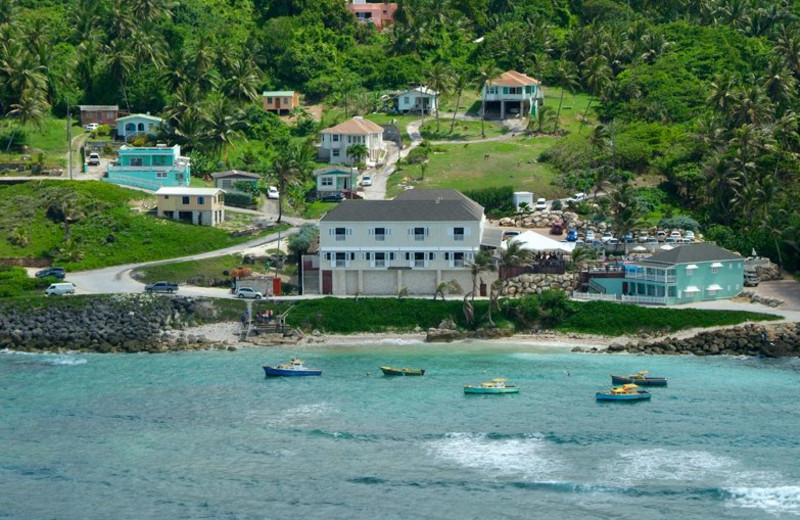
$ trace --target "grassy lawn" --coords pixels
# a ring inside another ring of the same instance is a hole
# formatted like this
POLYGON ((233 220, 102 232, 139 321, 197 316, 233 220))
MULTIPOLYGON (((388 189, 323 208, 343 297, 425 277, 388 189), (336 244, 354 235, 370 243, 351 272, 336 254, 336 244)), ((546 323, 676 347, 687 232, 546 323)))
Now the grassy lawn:
POLYGON ((146 267, 132 272, 134 278, 145 283, 150 283, 162 280, 167 280, 177 283, 185 283, 191 281, 192 285, 206 287, 218 285, 213 282, 230 278, 222 273, 240 267, 247 267, 255 274, 267 274, 264 263, 243 265, 241 256, 235 255, 227 255, 218 257, 194 261, 180 262, 146 267))
MULTIPOLYGON (((589 94, 571 94, 565 90, 560 119, 559 128, 567 131, 573 133, 581 131, 588 134, 594 121, 594 113, 590 110, 588 117, 590 121, 588 125, 584 125, 582 131, 580 128, 580 122, 582 118, 590 99, 589 94)), ((560 89, 554 88, 545 88, 544 93, 544 105, 553 110, 553 116, 557 112, 559 103, 560 89)), ((593 107, 597 101, 596 99, 592 103, 593 107)))
POLYGON ((72 271, 177 257, 223 248, 250 240, 255 236, 231 237, 228 230, 198 226, 157 218, 151 213, 131 210, 152 207, 150 201, 140 192, 101 182, 40 181, 0 187, 0 257, 19 258, 50 258, 72 271), (71 216, 68 242, 64 216, 65 207, 71 216))
MULTIPOLYGON (((473 121, 457 120, 452 133, 450 133, 450 127, 452 119, 444 117, 440 119, 440 129, 437 133, 435 119, 431 119, 427 121, 421 126, 420 131, 423 138, 434 141, 443 140, 462 140, 467 141, 471 140, 482 139, 480 121, 473 121)), ((495 122, 486 121, 484 124, 485 138, 495 137, 507 133, 507 129, 495 122)))
MULTIPOLYGON (((45 120, 41 130, 35 128, 31 125, 26 125, 23 130, 27 138, 25 143, 31 150, 25 154, 13 152, 5 153, 5 147, 0 147, 0 162, 16 162, 21 161, 23 155, 30 155, 32 159, 36 160, 36 154, 40 152, 44 153, 44 161, 46 166, 66 167, 67 141, 67 120, 50 116, 45 120)), ((16 121, 0 121, 0 133, 11 134, 16 126, 16 121)), ((73 118, 72 139, 86 132, 80 125, 79 121, 73 118)), ((76 153, 73 156, 73 163, 76 167, 80 162, 80 155, 76 153)))
POLYGON ((520 136, 506 141, 435 146, 428 165, 424 180, 418 181, 421 176, 420 165, 403 165, 401 169, 390 176, 387 189, 387 197, 396 196, 408 186, 431 188, 480 189, 490 187, 512 186, 516 190, 535 192, 536 197, 542 196, 549 199, 567 194, 564 190, 552 184, 556 176, 550 165, 535 161, 541 152, 552 145, 553 138, 528 138, 520 136))
POLYGON ((306 219, 319 219, 326 213, 337 206, 339 204, 336 202, 327 202, 315 201, 315 202, 307 204, 303 213, 302 217, 306 219))

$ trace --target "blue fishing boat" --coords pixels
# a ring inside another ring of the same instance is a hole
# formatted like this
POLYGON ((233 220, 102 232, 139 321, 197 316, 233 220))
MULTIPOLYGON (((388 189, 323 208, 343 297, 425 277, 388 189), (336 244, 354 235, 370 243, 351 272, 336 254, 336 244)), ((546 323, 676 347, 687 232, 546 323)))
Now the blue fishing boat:
POLYGON ((321 376, 322 371, 318 369, 314 369, 306 368, 302 360, 295 358, 293 358, 287 363, 280 364, 274 367, 266 365, 262 367, 264 369, 266 377, 297 376, 321 376))
POLYGON ((625 384, 620 387, 612 387, 609 392, 600 392, 596 393, 596 400, 601 401, 629 401, 649 400, 651 396, 650 392, 644 390, 640 390, 636 384, 625 384))
POLYGON ((612 384, 617 385, 629 384, 633 383, 642 386, 667 386, 668 381, 667 378, 649 376, 649 371, 644 370, 631 375, 625 376, 621 376, 611 375, 612 380, 612 384))

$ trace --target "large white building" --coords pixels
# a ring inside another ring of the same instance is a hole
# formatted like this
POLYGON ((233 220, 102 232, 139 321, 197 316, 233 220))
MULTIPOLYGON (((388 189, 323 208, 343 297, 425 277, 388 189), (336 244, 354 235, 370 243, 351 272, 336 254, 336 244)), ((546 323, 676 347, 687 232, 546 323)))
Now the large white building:
MULTIPOLYGON (((393 295, 405 289, 412 295, 432 295, 441 282, 456 280, 466 292, 472 289, 470 263, 481 248, 495 248, 500 246, 501 232, 488 224, 481 206, 456 190, 409 190, 392 200, 345 200, 321 219, 318 265, 318 291, 323 294, 346 295, 393 295)), ((486 284, 494 280, 492 273, 482 275, 486 284)), ((316 292, 317 288, 305 286, 306 292, 316 292)))
POLYGON ((366 146, 368 154, 364 162, 369 166, 375 166, 383 161, 385 149, 383 141, 383 129, 380 125, 358 116, 321 132, 321 142, 318 151, 319 160, 327 161, 333 164, 341 163, 352 164, 354 160, 348 154, 349 147, 356 144, 362 144, 366 146))

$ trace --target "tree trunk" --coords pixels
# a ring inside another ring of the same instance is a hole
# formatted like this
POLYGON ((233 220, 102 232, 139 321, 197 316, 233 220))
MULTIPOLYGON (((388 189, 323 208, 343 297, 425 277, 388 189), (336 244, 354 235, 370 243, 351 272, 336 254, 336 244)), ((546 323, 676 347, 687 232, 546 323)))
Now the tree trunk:
POLYGON ((278 212, 279 210, 277 221, 276 219, 276 224, 280 224, 282 221, 282 206, 283 194, 285 187, 286 186, 281 186, 280 189, 278 200, 278 206, 279 204, 278 212))
POLYGON ((564 89, 562 86, 559 102, 553 133, 556 134, 558 130, 558 126, 560 121, 560 114, 562 107, 564 91, 564 89))
POLYGON ((485 110, 486 94, 485 96, 486 88, 486 84, 484 83, 482 96, 481 117, 481 134, 482 138, 485 138, 484 124, 485 120, 485 110))
POLYGON ((9 139, 6 150, 6 153, 8 153, 13 142, 13 140, 16 134, 19 125, 17 125, 12 132, 12 133, 9 139))
POLYGON ((451 123, 450 133, 452 134, 453 132, 457 114, 458 108, 460 105, 460 101, 462 93, 462 91, 458 91, 457 101, 451 123))
POLYGON ((593 100, 593 96, 589 98, 591 99, 590 100, 585 111, 582 119, 580 124, 579 131, 582 130, 583 127, 588 116, 588 112, 593 100))
POLYGON ((436 114, 435 112, 436 121, 437 135, 440 131, 440 123, 438 105, 438 96, 434 96, 434 102, 437 107, 436 114))

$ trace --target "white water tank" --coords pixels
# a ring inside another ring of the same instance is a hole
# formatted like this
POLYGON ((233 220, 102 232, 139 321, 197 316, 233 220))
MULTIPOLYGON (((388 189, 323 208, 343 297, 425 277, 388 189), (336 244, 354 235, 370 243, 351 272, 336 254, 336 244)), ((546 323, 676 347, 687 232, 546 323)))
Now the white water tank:
POLYGON ((517 211, 522 203, 526 203, 529 209, 533 209, 534 205, 534 194, 531 192, 527 192, 522 191, 518 192, 514 192, 512 198, 512 202, 517 211))

